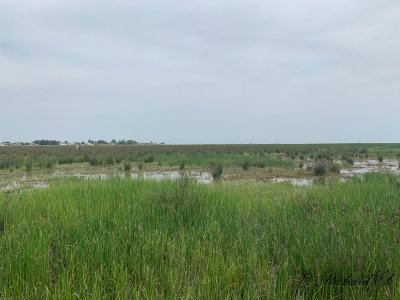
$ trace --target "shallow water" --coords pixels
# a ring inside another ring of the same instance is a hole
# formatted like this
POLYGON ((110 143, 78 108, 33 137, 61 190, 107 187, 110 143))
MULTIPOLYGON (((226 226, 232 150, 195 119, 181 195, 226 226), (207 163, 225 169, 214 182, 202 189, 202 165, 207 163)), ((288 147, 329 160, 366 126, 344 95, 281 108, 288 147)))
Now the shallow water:
POLYGON ((287 182, 293 185, 298 186, 310 186, 314 184, 315 180, 316 179, 308 178, 297 178, 281 177, 277 177, 279 178, 275 178, 271 179, 271 182, 280 183, 287 182))
MULTIPOLYGON (((205 184, 209 184, 213 182, 213 176, 208 172, 186 171, 167 171, 163 172, 140 172, 130 173, 130 179, 139 179, 160 181, 161 180, 177 180, 182 178, 185 176, 196 181, 196 182, 205 184)), ((107 174, 103 173, 99 174, 93 174, 75 173, 73 176, 86 179, 105 179, 113 177, 125 178, 125 173, 117 172, 113 174, 107 174)))
POLYGON ((386 159, 381 162, 377 160, 355 161, 352 168, 343 168, 339 170, 341 175, 351 176, 355 174, 364 174, 370 172, 383 172, 381 173, 387 172, 396 174, 400 175, 399 161, 395 159, 386 159))
POLYGON ((183 172, 175 171, 168 171, 164 172, 147 172, 131 173, 131 179, 135 179, 156 180, 157 181, 169 179, 172 180, 177 180, 185 177, 186 176, 191 179, 195 180, 196 182, 205 184, 209 184, 213 182, 213 178, 211 174, 207 172, 187 171, 183 172))

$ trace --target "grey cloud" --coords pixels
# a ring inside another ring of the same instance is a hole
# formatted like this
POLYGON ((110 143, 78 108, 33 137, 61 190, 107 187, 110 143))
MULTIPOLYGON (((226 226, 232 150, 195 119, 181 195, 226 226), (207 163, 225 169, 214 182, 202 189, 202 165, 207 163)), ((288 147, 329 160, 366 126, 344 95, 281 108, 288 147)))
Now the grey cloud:
POLYGON ((396 141, 400 123, 396 117, 400 107, 399 97, 400 5, 395 1, 278 1, 114 1, 25 1, 3 1, 0 5, 0 102, 0 140, 31 140, 39 137, 78 140, 90 138, 133 138, 174 143, 205 143, 256 142, 260 143, 396 141), (31 125, 21 127, 21 122, 31 125))

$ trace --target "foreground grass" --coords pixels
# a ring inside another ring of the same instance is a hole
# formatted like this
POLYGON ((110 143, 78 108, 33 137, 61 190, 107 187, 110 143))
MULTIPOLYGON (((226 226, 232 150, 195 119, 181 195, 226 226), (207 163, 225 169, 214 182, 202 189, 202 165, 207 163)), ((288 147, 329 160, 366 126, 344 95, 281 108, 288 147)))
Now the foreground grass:
POLYGON ((357 179, 347 183, 333 182, 326 186, 303 188, 273 184, 264 185, 227 183, 204 186, 185 181, 169 182, 150 182, 112 179, 103 181, 86 181, 77 179, 55 180, 49 189, 26 191, 19 194, 0 195, 0 298, 151 298, 185 299, 190 298, 213 299, 245 298, 249 299, 322 298, 400 298, 400 250, 400 196, 397 178, 389 175, 367 174, 364 181, 357 179), (382 274, 367 281, 374 274, 382 274))

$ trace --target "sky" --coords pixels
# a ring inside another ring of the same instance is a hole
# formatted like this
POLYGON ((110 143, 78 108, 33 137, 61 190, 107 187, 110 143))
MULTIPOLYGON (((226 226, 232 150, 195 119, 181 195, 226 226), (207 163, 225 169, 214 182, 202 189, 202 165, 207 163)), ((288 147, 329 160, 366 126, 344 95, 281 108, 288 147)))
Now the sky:
POLYGON ((0 141, 32 141, 36 139, 50 139, 74 141, 125 139, 182 144, 243 143, 330 143, 353 142, 400 142, 400 2, 396 0, 236 0, 192 1, 182 0, 109 1, 101 0, 0 0, 0 141))

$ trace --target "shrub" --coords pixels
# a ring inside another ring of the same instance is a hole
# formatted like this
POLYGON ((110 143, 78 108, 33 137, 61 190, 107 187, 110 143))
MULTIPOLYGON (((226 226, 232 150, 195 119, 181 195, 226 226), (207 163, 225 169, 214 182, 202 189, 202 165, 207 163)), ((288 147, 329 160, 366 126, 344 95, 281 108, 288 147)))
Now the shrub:
POLYGON ((138 168, 139 170, 143 169, 143 163, 141 162, 138 163, 138 168))
POLYGON ((185 161, 182 160, 180 163, 179 168, 180 166, 180 170, 183 170, 185 167, 185 161))
POLYGON ((121 157, 117 157, 119 158, 116 158, 116 163, 118 163, 118 164, 122 162, 122 158, 121 157))
POLYGON ((379 162, 383 162, 383 156, 382 155, 378 155, 378 160, 379 162))

